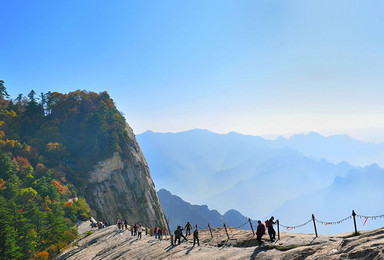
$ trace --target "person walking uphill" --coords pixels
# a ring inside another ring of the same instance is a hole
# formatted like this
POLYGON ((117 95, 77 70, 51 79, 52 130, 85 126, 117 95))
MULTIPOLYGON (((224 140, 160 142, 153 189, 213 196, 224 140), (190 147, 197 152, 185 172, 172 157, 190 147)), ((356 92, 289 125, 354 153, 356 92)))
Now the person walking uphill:
POLYGON ((274 229, 273 225, 277 223, 275 221, 274 223, 274 218, 273 216, 268 220, 267 225, 268 223, 267 229, 268 227, 268 231, 270 238, 271 242, 274 242, 275 241, 275 237, 276 233, 274 229))
POLYGON ((260 247, 263 243, 261 240, 262 237, 265 233, 265 227, 260 220, 258 220, 258 224, 256 233, 257 237, 257 240, 260 247))

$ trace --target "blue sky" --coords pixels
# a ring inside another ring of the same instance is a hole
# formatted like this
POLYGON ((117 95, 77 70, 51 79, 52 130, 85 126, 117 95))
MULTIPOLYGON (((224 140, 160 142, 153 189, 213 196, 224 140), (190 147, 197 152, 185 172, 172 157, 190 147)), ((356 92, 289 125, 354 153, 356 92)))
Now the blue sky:
POLYGON ((233 131, 249 134, 287 133, 313 130, 317 131, 371 127, 384 127, 384 72, 384 1, 341 1, 316 1, 264 0, 242 1, 64 1, 0 1, 0 79, 4 80, 10 93, 14 98, 20 93, 27 94, 32 89, 38 92, 56 91, 65 92, 82 89, 99 92, 107 90, 137 134, 149 129, 163 132, 202 128, 222 133, 233 131))

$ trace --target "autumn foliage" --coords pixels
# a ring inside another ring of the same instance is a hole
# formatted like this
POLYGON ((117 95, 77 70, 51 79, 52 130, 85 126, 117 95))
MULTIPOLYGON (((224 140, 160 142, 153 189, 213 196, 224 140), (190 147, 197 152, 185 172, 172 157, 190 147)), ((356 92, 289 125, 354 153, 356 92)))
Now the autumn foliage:
POLYGON ((113 101, 106 92, 99 93, 80 91, 76 91, 65 94, 56 92, 42 93, 38 99, 35 92, 31 91, 27 98, 20 96, 16 99, 4 99, 4 95, 0 97, 0 259, 54 259, 59 249, 67 247, 77 236, 76 220, 88 220, 91 215, 89 207, 83 195, 78 193, 86 182, 90 169, 99 161, 111 156, 113 152, 129 149, 125 142, 127 135, 125 128, 125 120, 115 107, 113 101))

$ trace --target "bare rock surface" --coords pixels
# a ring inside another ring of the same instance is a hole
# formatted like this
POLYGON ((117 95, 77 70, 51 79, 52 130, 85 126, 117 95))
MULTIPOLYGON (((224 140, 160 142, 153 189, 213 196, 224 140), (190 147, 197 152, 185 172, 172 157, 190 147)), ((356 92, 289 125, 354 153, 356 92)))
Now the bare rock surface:
MULTIPOLYGON (((143 234, 142 239, 138 239, 127 230, 119 231, 115 225, 107 228, 95 231, 90 235, 76 241, 75 245, 63 252, 57 259, 77 259, 81 260, 90 259, 165 259, 278 259, 289 260, 297 260, 306 259, 310 260, 347 259, 384 259, 384 229, 369 231, 357 236, 350 236, 350 234, 343 234, 327 236, 320 236, 316 238, 310 234, 297 234, 281 233, 281 239, 274 243, 264 240, 265 246, 258 247, 255 238, 250 231, 232 228, 228 228, 230 239, 228 240, 224 228, 212 228, 213 236, 212 239, 208 230, 200 230, 200 246, 193 247, 193 239, 190 235, 188 241, 184 241, 179 245, 171 246, 169 238, 160 241, 151 236, 143 234)), ((262 238, 267 239, 266 235, 262 238)))
POLYGON ((96 220, 114 223, 117 218, 125 220, 132 224, 136 223, 150 227, 159 226, 166 227, 166 221, 151 177, 149 168, 142 152, 137 142, 132 129, 127 125, 126 130, 128 135, 121 152, 115 152, 112 157, 98 163, 90 173, 87 182, 87 186, 85 191, 85 195, 94 216, 96 220))

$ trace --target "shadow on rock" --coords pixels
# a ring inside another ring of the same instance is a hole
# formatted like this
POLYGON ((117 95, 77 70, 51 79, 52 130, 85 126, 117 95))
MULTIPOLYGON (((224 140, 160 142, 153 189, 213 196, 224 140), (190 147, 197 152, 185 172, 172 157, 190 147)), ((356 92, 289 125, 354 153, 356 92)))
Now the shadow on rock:
POLYGON ((254 260, 259 253, 263 252, 268 251, 269 247, 268 249, 268 246, 264 246, 260 247, 256 247, 253 253, 250 258, 252 260, 254 260))
POLYGON ((171 245, 167 247, 163 250, 166 250, 166 252, 169 252, 173 249, 179 245, 171 245))
POLYGON ((186 251, 186 255, 188 255, 195 247, 196 246, 192 246, 191 248, 186 251))

